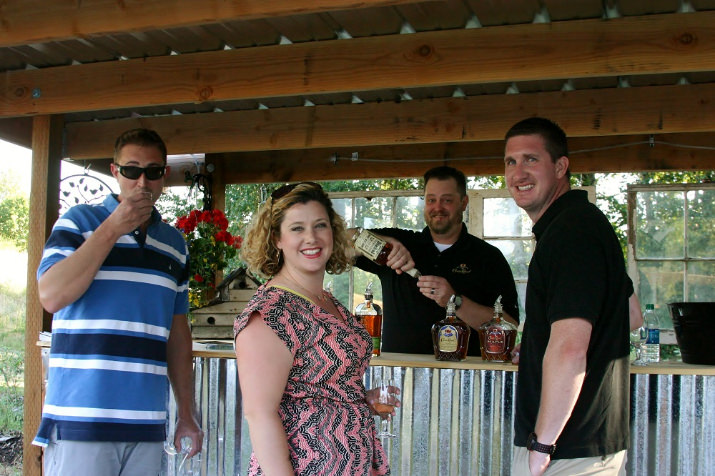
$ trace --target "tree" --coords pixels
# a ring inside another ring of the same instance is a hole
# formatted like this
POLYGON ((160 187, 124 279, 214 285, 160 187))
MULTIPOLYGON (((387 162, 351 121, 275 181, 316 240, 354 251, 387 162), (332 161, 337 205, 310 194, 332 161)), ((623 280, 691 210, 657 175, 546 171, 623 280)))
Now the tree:
POLYGON ((29 203, 28 198, 24 196, 18 185, 20 181, 16 173, 10 171, 0 178, 0 239, 6 240, 12 243, 18 248, 23 251, 27 249, 27 238, 29 227, 29 203))
MULTIPOLYGON (((244 236, 247 228, 260 204, 267 199, 272 191, 279 187, 282 183, 266 184, 230 185, 226 186, 226 215, 230 222, 229 232, 244 236)), ((370 200, 357 200, 355 204, 355 217, 357 222, 352 225, 376 226, 389 226, 393 224, 385 221, 385 217, 391 215, 385 211, 394 207, 398 211, 396 219, 398 227, 418 229, 423 226, 422 218, 416 207, 397 201, 403 199, 379 198, 370 200)), ((407 179, 345 180, 320 183, 327 192, 395 190, 412 190, 421 191, 423 187, 421 178, 407 179)), ((611 222, 621 243, 625 257, 627 242, 627 208, 625 200, 619 199, 618 195, 606 194, 599 190, 598 199, 600 206, 611 222)), ((713 181, 715 174, 711 171, 706 172, 666 172, 635 174, 629 174, 629 181, 640 183, 675 183, 713 181)), ((200 196, 192 199, 169 193, 160 202, 162 213, 169 217, 182 215, 192 208, 200 208, 202 201, 200 196)), ((468 177, 468 188, 505 188, 504 177, 500 175, 487 177, 468 177)), ((346 276, 327 276, 326 281, 332 281, 334 294, 341 298, 348 295, 349 282, 346 276)), ((573 174, 572 186, 598 185, 599 181, 605 177, 600 174, 573 174)), ((334 201, 336 211, 346 217, 351 216, 352 210, 338 199, 334 201)), ((369 277, 355 276, 355 292, 361 295, 369 277)), ((238 256, 230 261, 228 269, 234 269, 243 265, 238 256)), ((380 287, 375 285, 375 299, 379 300, 380 287)), ((530 255, 532 250, 524 249, 521 254, 530 255)))

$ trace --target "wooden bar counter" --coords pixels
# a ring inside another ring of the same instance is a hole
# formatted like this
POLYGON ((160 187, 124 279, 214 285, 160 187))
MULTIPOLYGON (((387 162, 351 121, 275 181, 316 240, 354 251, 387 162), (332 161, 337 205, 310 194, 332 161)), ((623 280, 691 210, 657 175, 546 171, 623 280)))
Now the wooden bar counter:
MULTIPOLYGON (((400 384, 402 391, 402 404, 392 424, 399 437, 385 443, 394 475, 509 475, 511 463, 516 376, 519 367, 508 363, 491 363, 472 356, 461 362, 439 362, 429 355, 383 353, 373 359, 364 380, 369 389, 375 374, 394 376, 400 384)), ((663 362, 642 367, 631 366, 631 442, 628 458, 628 475, 715 475, 715 366, 691 365, 680 362, 663 362)), ((200 461, 193 461, 198 474, 215 475, 245 474, 251 452, 247 425, 241 414, 235 359, 231 342, 198 343, 194 344, 197 401, 206 435, 204 451, 200 461)))

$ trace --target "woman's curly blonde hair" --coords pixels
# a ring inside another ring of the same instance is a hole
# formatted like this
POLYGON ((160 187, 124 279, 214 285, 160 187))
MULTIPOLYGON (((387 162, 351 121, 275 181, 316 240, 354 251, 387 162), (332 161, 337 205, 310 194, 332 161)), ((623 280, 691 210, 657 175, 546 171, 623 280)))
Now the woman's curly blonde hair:
POLYGON ((282 254, 274 243, 280 236, 280 227, 288 210, 296 204, 316 201, 324 206, 327 212, 333 233, 333 251, 326 265, 326 271, 331 274, 339 274, 349 269, 351 265, 351 260, 348 256, 347 249, 349 241, 347 236, 345 223, 342 217, 336 213, 329 198, 320 185, 310 182, 304 182, 285 187, 290 190, 285 194, 275 198, 269 198, 261 205, 248 230, 241 251, 241 257, 246 263, 251 271, 266 278, 274 277, 283 266, 282 254))

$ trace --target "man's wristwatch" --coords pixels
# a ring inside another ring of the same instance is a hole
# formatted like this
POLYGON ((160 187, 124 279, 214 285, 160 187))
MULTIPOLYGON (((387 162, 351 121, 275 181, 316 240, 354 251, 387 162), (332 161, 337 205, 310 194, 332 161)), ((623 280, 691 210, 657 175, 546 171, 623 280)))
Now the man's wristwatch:
POLYGON ((461 307, 462 303, 462 296, 459 294, 455 294, 455 302, 454 300, 455 306, 455 311, 460 309, 459 308, 461 307))
POLYGON ((555 452, 556 448, 556 444, 548 445, 537 442, 537 435, 533 432, 529 434, 527 439, 526 446, 527 450, 532 451, 536 451, 542 453, 548 454, 552 456, 555 452))

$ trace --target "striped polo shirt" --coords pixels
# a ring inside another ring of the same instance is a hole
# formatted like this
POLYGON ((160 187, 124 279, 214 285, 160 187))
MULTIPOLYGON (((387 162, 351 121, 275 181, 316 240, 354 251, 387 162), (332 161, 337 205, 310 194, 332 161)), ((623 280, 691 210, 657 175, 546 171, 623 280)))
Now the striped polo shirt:
MULTIPOLYGON (((179 231, 163 222, 155 208, 145 237, 137 230, 118 239, 87 290, 80 298, 54 314, 47 390, 40 427, 32 444, 46 447, 52 429, 56 427, 58 439, 81 441, 164 441, 168 397, 167 358, 167 344, 174 314, 188 313, 188 254, 185 240, 179 231)), ((79 205, 72 208, 57 221, 46 244, 37 274, 38 278, 53 265, 76 251, 119 204, 116 196, 108 195, 101 205, 79 205)))

